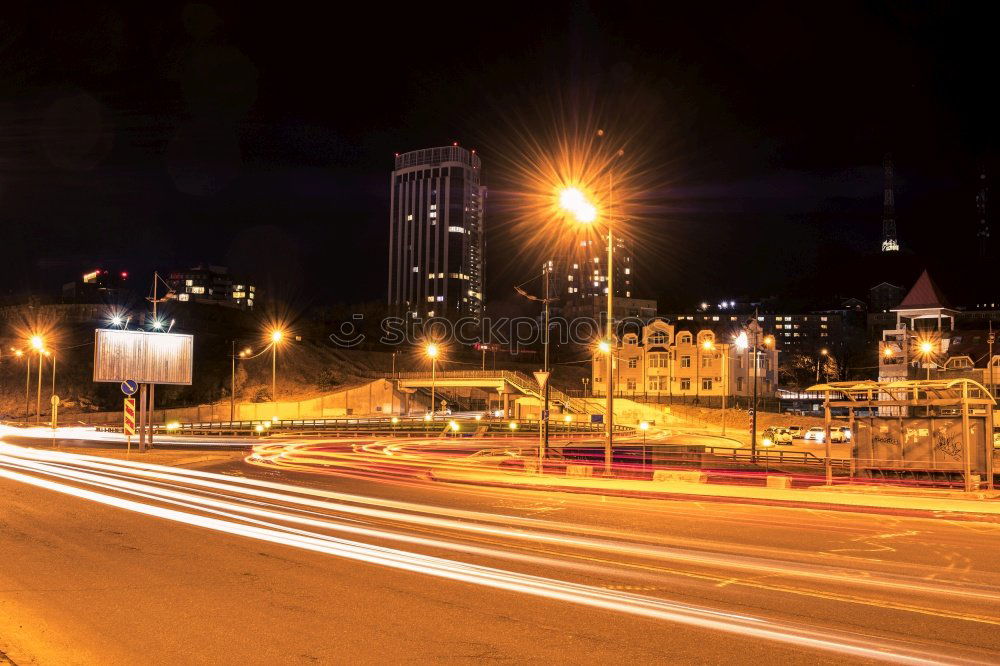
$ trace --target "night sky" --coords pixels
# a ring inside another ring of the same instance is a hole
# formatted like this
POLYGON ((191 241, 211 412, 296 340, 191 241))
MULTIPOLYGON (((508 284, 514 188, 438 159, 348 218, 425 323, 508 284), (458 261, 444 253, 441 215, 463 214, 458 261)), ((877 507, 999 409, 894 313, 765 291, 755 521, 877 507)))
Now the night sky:
POLYGON ((767 295, 860 295, 883 278, 906 283, 918 267, 929 266, 957 303, 978 299, 962 282, 977 251, 974 198, 980 162, 993 177, 997 151, 993 97, 996 63, 992 17, 968 3, 763 4, 615 3, 410 3, 407 11, 385 3, 267 4, 265 10, 227 4, 117 7, 74 3, 0 18, 0 219, 5 250, 0 279, 6 299, 31 291, 50 293, 90 268, 105 267, 139 275, 204 262, 228 265, 294 306, 375 301, 385 296, 389 178, 394 153, 458 141, 481 154, 487 187, 487 302, 507 301, 535 264, 505 213, 516 205, 519 173, 510 168, 520 136, 549 137, 587 114, 599 124, 606 114, 616 130, 650 149, 642 180, 645 212, 636 222, 639 294, 659 299, 666 307, 719 298, 767 295), (876 252, 881 236, 882 156, 888 151, 897 165, 897 222, 905 261, 885 263, 876 252))

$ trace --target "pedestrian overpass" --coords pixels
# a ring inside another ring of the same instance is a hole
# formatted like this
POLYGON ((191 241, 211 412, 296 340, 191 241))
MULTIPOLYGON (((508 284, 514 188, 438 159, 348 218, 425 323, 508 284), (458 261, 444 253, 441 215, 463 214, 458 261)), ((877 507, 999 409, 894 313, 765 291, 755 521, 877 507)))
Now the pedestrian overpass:
MULTIPOLYGON (((433 385, 438 388, 478 388, 503 395, 518 394, 544 400, 543 391, 535 380, 523 373, 506 370, 454 370, 448 371, 428 372, 406 372, 382 375, 386 378, 397 382, 400 389, 414 389, 429 388, 433 385)), ((565 411, 580 414, 588 412, 586 401, 571 397, 550 386, 549 391, 550 403, 562 406, 565 411)))

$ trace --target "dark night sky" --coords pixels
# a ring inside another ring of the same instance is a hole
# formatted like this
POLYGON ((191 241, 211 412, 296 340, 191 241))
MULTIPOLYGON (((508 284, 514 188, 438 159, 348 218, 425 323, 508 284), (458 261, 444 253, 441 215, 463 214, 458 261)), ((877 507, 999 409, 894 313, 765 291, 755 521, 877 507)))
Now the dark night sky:
POLYGON ((997 145, 991 101, 997 62, 987 9, 969 3, 759 4, 583 3, 412 4, 412 14, 380 3, 352 8, 269 3, 259 11, 235 3, 121 8, 105 5, 44 8, 0 18, 0 211, 5 259, 0 269, 5 294, 50 290, 93 267, 123 268, 138 274, 205 261, 230 265, 295 304, 353 302, 384 298, 389 173, 393 153, 457 141, 480 150, 491 195, 488 204, 488 299, 505 300, 531 268, 504 215, 516 185, 500 154, 512 147, 512 127, 541 137, 581 110, 646 118, 639 139, 663 158, 646 167, 650 210, 640 231, 640 288, 665 304, 753 294, 858 294, 882 279, 911 280, 914 267, 929 265, 957 302, 969 302, 959 284, 974 253, 976 164, 995 165, 997 145), (896 161, 899 236, 908 256, 904 269, 886 264, 873 253, 881 234, 881 158, 888 150, 896 161))

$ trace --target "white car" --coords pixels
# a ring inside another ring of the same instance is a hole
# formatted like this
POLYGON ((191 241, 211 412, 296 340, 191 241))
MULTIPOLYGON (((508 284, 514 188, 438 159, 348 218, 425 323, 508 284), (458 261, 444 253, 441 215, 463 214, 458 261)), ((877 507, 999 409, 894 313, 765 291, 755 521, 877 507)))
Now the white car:
MULTIPOLYGON (((820 443, 825 442, 825 430, 823 427, 815 426, 806 431, 804 439, 807 441, 814 441, 820 443)), ((843 429, 839 427, 831 427, 830 443, 841 443, 845 441, 845 434, 843 429)))
POLYGON ((790 445, 792 442, 792 436, 785 428, 777 427, 769 427, 764 432, 762 436, 762 442, 766 445, 790 445))

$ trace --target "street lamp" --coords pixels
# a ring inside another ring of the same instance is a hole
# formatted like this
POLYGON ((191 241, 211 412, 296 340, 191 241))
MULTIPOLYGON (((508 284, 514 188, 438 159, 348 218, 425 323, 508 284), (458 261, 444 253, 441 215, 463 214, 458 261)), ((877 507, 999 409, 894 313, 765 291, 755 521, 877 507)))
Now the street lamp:
POLYGON ((282 341, 284 337, 284 332, 279 329, 273 329, 270 335, 272 351, 272 401, 277 403, 276 384, 276 351, 277 347, 282 341))
POLYGON ((32 335, 29 341, 31 347, 38 355, 38 378, 36 402, 36 411, 35 420, 36 424, 40 423, 41 388, 44 345, 44 338, 40 335, 32 335))
MULTIPOLYGON (((614 413, 613 408, 614 381, 613 370, 613 354, 609 353, 614 342, 614 295, 613 278, 614 274, 613 259, 614 240, 613 235, 613 216, 610 210, 606 216, 606 229, 608 241, 607 251, 608 255, 606 288, 607 292, 607 321, 605 339, 601 344, 601 352, 607 354, 606 370, 607 374, 605 459, 605 476, 611 476, 614 413), (604 350, 605 345, 609 351, 604 350)), ((598 216, 597 208, 590 202, 582 191, 574 187, 562 189, 559 198, 559 205, 561 209, 573 215, 578 223, 587 224, 595 222, 598 216)), ((611 189, 611 175, 609 172, 609 202, 611 189)))
POLYGON ((25 355, 24 351, 20 349, 12 349, 12 350, 17 358, 25 357, 26 379, 25 408, 25 422, 27 422, 30 417, 30 370, 31 368, 30 355, 25 355))
POLYGON ((699 402, 701 383, 700 370, 702 365, 701 352, 703 351, 708 352, 714 350, 714 343, 712 339, 706 338, 696 349, 697 354, 696 365, 696 397, 695 402, 699 402))
POLYGON ((924 340, 919 343, 918 348, 919 352, 923 359, 926 370, 926 379, 930 380, 930 366, 928 362, 933 354, 934 346, 932 342, 928 340, 924 340))
POLYGON ((237 357, 241 359, 248 357, 251 353, 251 349, 248 347, 242 350, 237 353, 235 348, 236 342, 235 340, 232 341, 231 368, 231 406, 230 423, 235 420, 235 365, 237 357))
POLYGON ((435 397, 436 385, 436 360, 439 354, 439 348, 437 344, 433 343, 429 343, 425 348, 425 354, 431 359, 432 367, 432 379, 430 407, 430 418, 433 419, 436 411, 435 397))
POLYGON ((825 358, 828 354, 828 350, 826 348, 822 348, 819 352, 819 357, 817 357, 816 366, 816 370, 815 383, 819 384, 820 367, 822 358, 822 363, 824 367, 824 375, 826 374, 825 363, 825 358))

